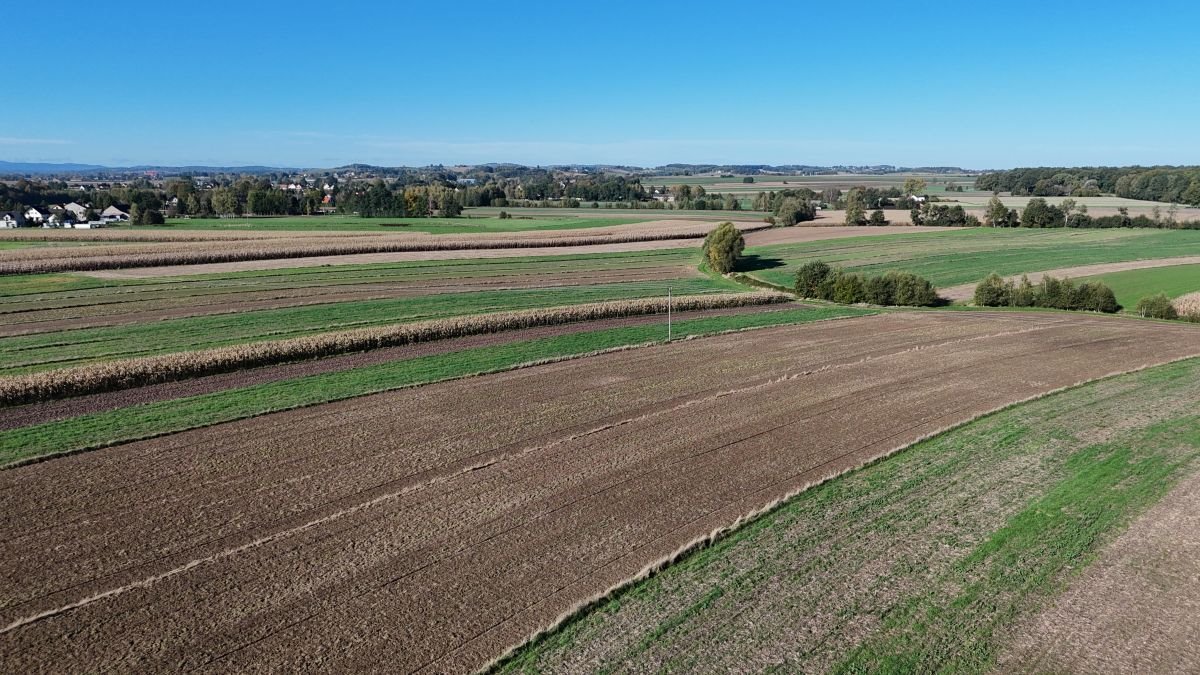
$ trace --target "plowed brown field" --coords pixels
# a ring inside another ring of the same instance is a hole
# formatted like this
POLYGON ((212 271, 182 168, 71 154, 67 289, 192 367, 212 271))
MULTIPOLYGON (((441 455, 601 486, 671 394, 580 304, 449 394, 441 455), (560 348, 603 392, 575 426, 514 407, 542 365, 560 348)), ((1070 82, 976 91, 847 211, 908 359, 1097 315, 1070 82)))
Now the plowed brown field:
POLYGON ((475 669, 574 608, 690 544, 794 492, 988 410, 1084 380, 1200 353, 1200 328, 1112 318, 1050 314, 913 312, 745 333, 620 353, 357 399, 202 429, 0 473, 0 562, 0 663, 6 671, 214 669, 223 671, 320 669, 455 672, 475 669))

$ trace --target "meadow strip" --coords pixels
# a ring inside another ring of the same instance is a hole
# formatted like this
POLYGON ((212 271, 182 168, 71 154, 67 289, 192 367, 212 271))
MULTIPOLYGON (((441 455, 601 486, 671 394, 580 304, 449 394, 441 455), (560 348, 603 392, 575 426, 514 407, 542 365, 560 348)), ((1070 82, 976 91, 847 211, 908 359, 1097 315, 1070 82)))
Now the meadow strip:
MULTIPOLYGON (((668 310, 667 298, 645 298, 560 307, 485 314, 332 332, 296 338, 114 361, 0 378, 0 405, 12 405, 127 388, 285 362, 463 336, 605 318, 662 313, 668 310)), ((792 297, 782 293, 757 292, 684 296, 673 299, 671 307, 679 311, 771 304, 790 301, 792 297)))

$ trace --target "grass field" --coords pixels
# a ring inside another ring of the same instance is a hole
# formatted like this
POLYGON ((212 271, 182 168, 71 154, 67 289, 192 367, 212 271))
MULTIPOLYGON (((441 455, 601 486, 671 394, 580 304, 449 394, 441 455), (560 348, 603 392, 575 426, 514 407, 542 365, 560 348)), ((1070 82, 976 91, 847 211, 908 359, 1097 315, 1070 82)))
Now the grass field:
MULTIPOLYGON (((97 447, 293 408, 486 372, 494 372, 541 360, 565 358, 603 350, 665 341, 665 325, 656 325, 587 332, 397 361, 340 372, 217 392, 211 394, 140 405, 0 433, 0 465, 47 455, 97 447)), ((672 327, 676 340, 726 331, 799 323, 870 313, 863 310, 844 307, 794 308, 773 312, 679 321, 672 327)))
MULTIPOLYGON (((167 223, 170 229, 265 230, 303 231, 314 230, 351 231, 424 232, 438 234, 471 234, 476 233, 593 228, 633 223, 653 219, 653 215, 644 218, 610 217, 585 218, 522 213, 512 219, 501 219, 495 216, 501 209, 481 216, 469 211, 459 218, 368 218, 341 215, 206 219, 171 219, 167 223)), ((507 209, 515 214, 517 210, 507 209)))
POLYGON ((633 669, 666 672, 748 670, 779 672, 987 672, 1011 638, 1014 624, 1042 608, 1132 520, 1195 468, 1200 452, 1200 421, 1193 404, 1200 395, 1200 360, 1194 359, 1079 387, 998 413, 914 446, 893 457, 810 490, 651 578, 626 589, 518 654, 501 668, 505 672, 615 672, 633 669))
POLYGON ((1089 281, 1102 281, 1113 289, 1119 303, 1131 312, 1140 298, 1164 292, 1168 297, 1174 298, 1200 290, 1200 265, 1179 265, 1176 266, 1117 272, 1080 278, 1089 281))
POLYGON ((870 274, 877 274, 892 269, 902 269, 924 276, 940 286, 977 282, 993 271, 1004 276, 1087 264, 1196 255, 1200 254, 1200 231, 1127 229, 1117 230, 1046 230, 978 228, 967 230, 873 237, 747 248, 741 268, 756 277, 777 284, 792 285, 797 267, 807 261, 820 260, 870 274))

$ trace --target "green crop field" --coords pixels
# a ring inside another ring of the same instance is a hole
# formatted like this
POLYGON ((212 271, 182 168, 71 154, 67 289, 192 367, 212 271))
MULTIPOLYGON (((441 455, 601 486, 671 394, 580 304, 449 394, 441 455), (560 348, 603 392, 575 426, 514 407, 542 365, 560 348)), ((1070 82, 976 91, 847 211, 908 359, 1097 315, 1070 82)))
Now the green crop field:
MULTIPOLYGON (((476 233, 593 228, 635 223, 648 218, 631 218, 618 216, 591 218, 544 214, 531 215, 525 212, 511 219, 501 219, 496 216, 501 209, 496 209, 494 213, 476 215, 469 211, 458 218, 368 218, 341 215, 206 219, 172 219, 167 222, 168 229, 261 230, 307 231, 318 230, 341 231, 357 231, 420 232, 436 234, 471 234, 476 233)), ((508 209, 515 214, 516 210, 508 209)))
POLYGON ((1173 298, 1200 290, 1200 265, 1179 265, 1175 266, 1117 272, 1081 278, 1088 281, 1101 281, 1111 287, 1119 303, 1131 311, 1139 299, 1162 292, 1173 298))
POLYGON ((1194 405, 1200 394, 1200 360, 1193 359, 1091 384, 1008 409, 920 443, 892 457, 809 490, 659 573, 618 593, 510 658, 499 670, 524 673, 586 671, 723 672, 733 670, 784 672, 989 672, 1006 647, 1012 625, 1035 614, 1130 521, 1195 469, 1200 455, 1200 419, 1194 405))
POLYGON ((856 238, 748 248, 741 268, 752 276, 772 283, 791 286, 798 265, 814 260, 820 260, 869 274, 876 274, 893 269, 910 271, 923 276, 940 286, 977 282, 993 271, 1005 276, 1088 264, 1200 255, 1200 231, 1139 229, 1092 230, 1056 229, 1050 230, 977 228, 966 230, 856 238))

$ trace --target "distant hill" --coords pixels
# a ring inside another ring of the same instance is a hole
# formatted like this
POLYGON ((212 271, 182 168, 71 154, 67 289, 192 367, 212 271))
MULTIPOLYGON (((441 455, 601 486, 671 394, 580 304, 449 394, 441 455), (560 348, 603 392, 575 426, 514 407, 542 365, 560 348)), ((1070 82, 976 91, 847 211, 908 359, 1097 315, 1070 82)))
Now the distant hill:
POLYGON ((0 161, 0 174, 49 174, 69 172, 80 172, 102 170, 105 166, 64 163, 60 164, 52 163, 27 163, 0 161))

